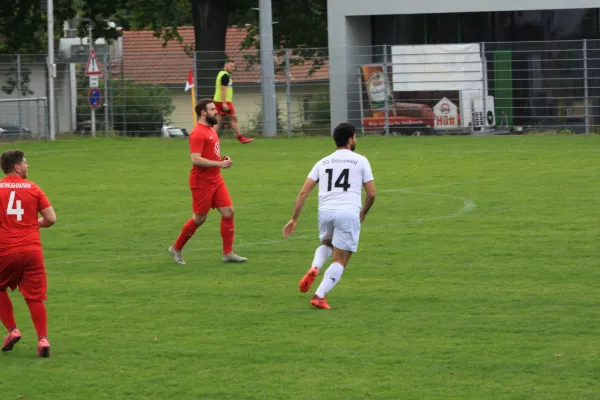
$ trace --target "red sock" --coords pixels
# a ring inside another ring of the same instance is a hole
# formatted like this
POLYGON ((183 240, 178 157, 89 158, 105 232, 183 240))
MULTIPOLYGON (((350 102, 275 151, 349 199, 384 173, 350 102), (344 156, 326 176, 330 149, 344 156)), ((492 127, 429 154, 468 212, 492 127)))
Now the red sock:
POLYGON ((36 330, 38 336, 38 340, 43 337, 47 337, 47 317, 46 308, 43 302, 38 300, 32 300, 26 299, 26 302, 29 308, 32 320, 36 330))
POLYGON ((192 218, 186 222, 183 227, 181 232, 174 245, 174 249, 178 250, 182 250, 187 242, 194 234, 200 225, 198 225, 192 218))
POLYGON ((234 221, 233 217, 227 218, 222 216, 221 221, 220 229, 223 242, 223 254, 228 254, 232 251, 233 247, 234 235, 234 221))
POLYGON ((13 308, 11 300, 8 294, 7 290, 2 290, 0 293, 0 319, 4 325, 9 331, 16 328, 16 324, 14 316, 13 308))

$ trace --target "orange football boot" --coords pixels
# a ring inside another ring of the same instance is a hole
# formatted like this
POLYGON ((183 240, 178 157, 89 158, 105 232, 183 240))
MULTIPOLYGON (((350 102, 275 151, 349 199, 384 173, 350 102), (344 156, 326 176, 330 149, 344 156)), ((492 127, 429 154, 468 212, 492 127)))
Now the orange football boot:
POLYGON ((37 349, 39 357, 46 358, 50 356, 50 344, 47 338, 43 337, 39 340, 38 345, 38 349, 37 349))
POLYGON ((299 290, 303 293, 307 292, 310 288, 319 272, 319 268, 313 267, 309 269, 309 270, 300 281, 299 286, 299 290))
POLYGON ((310 304, 311 302, 311 305, 317 308, 324 309, 331 309, 331 308, 328 304, 325 298, 320 298, 315 294, 312 298, 310 304))
POLYGON ((5 336, 1 350, 3 352, 7 352, 13 350, 15 344, 20 341, 22 336, 21 335, 20 331, 15 328, 10 331, 9 332, 7 336, 5 336))
POLYGON ((246 144, 251 142, 255 139, 253 138, 248 138, 241 135, 237 137, 237 140, 242 144, 246 144))

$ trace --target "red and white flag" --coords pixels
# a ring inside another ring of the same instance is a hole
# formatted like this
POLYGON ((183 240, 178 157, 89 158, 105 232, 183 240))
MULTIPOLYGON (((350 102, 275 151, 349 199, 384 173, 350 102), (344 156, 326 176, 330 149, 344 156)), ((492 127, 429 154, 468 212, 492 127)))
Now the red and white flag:
POLYGON ((193 71, 194 70, 190 69, 188 74, 187 83, 186 81, 185 91, 187 92, 189 89, 194 87, 194 76, 193 71))

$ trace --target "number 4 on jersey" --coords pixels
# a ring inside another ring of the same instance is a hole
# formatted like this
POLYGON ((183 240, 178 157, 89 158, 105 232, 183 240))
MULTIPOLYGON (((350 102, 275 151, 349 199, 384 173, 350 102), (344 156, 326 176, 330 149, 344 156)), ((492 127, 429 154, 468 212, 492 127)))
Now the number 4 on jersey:
MULTIPOLYGON (((343 188, 344 191, 346 191, 350 188, 349 179, 349 169, 343 169, 339 176, 335 182, 335 187, 343 188)), ((331 191, 332 187, 333 169, 326 169, 325 171, 328 175, 328 186, 327 191, 331 191)))
POLYGON ((15 201, 15 197, 16 193, 15 191, 11 191, 9 199, 8 206, 6 211, 7 215, 16 215, 17 221, 22 221, 23 217, 24 211, 21 207, 22 204, 20 199, 15 201), (16 202, 16 208, 15 206, 14 208, 15 204, 16 202))

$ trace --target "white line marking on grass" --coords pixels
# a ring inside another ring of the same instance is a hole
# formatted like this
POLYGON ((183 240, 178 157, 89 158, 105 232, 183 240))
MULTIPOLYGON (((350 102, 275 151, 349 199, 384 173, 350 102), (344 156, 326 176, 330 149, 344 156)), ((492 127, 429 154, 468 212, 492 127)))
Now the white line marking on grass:
MULTIPOLYGON (((427 192, 422 192, 405 189, 389 189, 380 191, 386 193, 394 193, 398 192, 412 194, 445 198, 463 201, 463 207, 455 212, 446 215, 435 217, 429 217, 414 219, 404 223, 407 224, 424 222, 456 218, 474 210, 477 204, 472 200, 468 198, 427 192)), ((167 260, 170 256, 167 251, 168 245, 167 245, 164 252, 151 254, 128 255, 98 259, 78 259, 62 261, 57 262, 56 264, 70 264, 80 262, 107 262, 123 260, 127 260, 156 257, 163 257, 167 260)), ((252 242, 236 244, 235 248, 244 248, 281 243, 285 241, 295 240, 299 240, 319 237, 315 234, 302 234, 293 236, 287 239, 280 238, 276 239, 252 242)), ((399 224, 387 224, 370 227, 367 225, 367 230, 375 230, 397 226, 399 224)), ((185 250, 185 253, 207 251, 214 251, 214 247, 209 248, 193 248, 185 250)))
MULTIPOLYGON (((453 213, 442 216, 434 217, 429 217, 421 218, 409 221, 408 223, 414 223, 431 221, 455 218, 472 211, 476 208, 476 203, 471 199, 463 197, 454 196, 435 193, 415 191, 407 189, 391 189, 387 190, 383 190, 380 192, 387 193, 391 193, 400 192, 410 194, 414 194, 437 197, 453 199, 454 200, 463 200, 463 207, 459 210, 453 213)), ((379 229, 381 228, 374 227, 374 229, 379 229)), ((392 226, 390 225, 384 225, 387 226, 392 226)))

